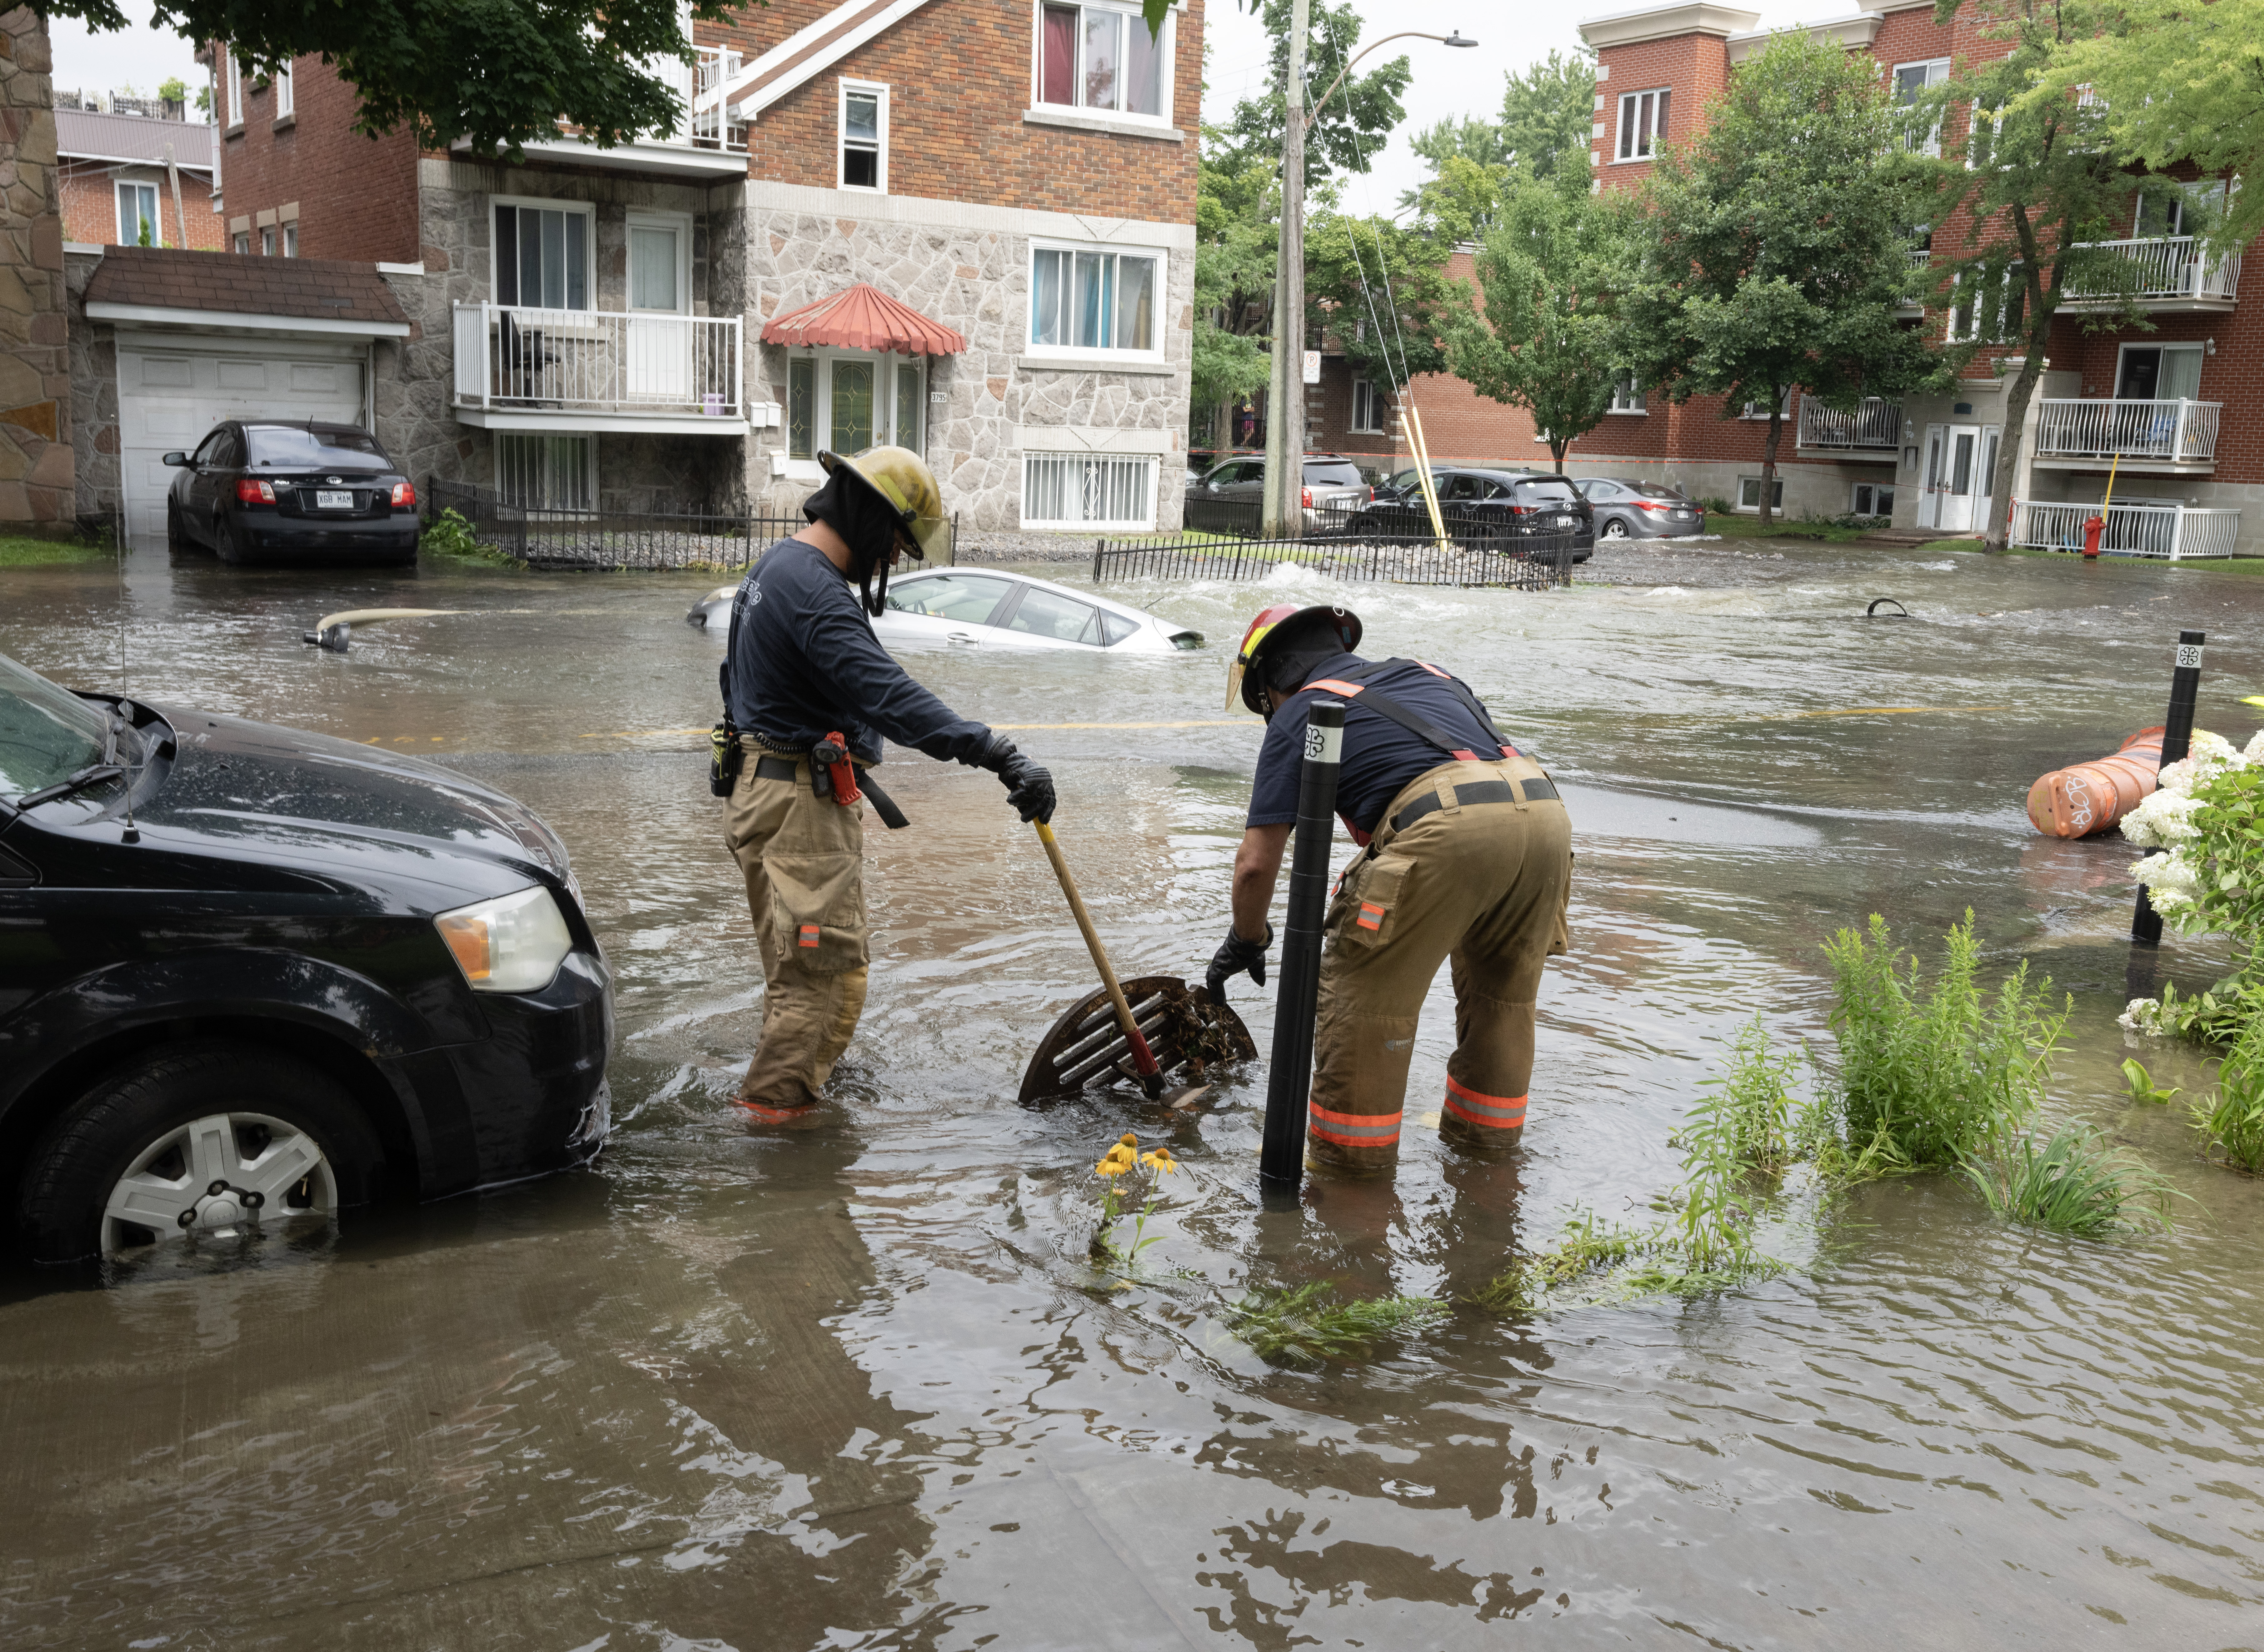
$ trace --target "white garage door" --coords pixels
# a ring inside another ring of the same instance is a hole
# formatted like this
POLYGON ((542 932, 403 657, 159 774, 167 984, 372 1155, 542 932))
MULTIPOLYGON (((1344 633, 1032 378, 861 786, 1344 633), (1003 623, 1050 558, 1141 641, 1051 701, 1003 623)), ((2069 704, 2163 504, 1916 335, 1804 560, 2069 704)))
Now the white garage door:
POLYGON ((365 424, 365 344, 120 334, 118 343, 120 465, 128 534, 140 540, 163 536, 166 494, 174 474, 161 463, 166 451, 193 450, 214 424, 230 418, 315 419, 365 424))

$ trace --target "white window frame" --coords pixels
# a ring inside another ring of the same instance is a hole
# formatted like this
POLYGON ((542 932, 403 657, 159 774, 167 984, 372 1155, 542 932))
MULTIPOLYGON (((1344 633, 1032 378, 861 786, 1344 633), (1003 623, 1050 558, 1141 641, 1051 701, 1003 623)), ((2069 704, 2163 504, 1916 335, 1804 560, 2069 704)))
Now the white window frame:
POLYGON ((1069 529, 1082 532, 1153 531, 1161 473, 1161 456, 1150 453, 1082 453, 1032 450, 1024 452, 1018 491, 1018 519, 1024 529, 1069 529), (1032 517, 1028 512, 1033 464, 1073 464, 1087 466, 1143 466, 1147 467, 1146 493, 1147 510, 1143 516, 1103 518, 1032 517))
POLYGON ((233 250, 237 256, 250 256, 250 236, 249 232, 239 232, 233 236, 233 250))
POLYGON ((281 226, 281 256, 287 258, 298 257, 298 224, 294 221, 281 226))
POLYGON ((1607 413, 1611 415, 1634 417, 1648 417, 1644 392, 1636 387, 1633 373, 1622 375, 1614 382, 1607 413))
POLYGON ((1021 336, 1021 351, 1034 356, 1085 362, 1162 364, 1165 360, 1165 313, 1170 271, 1169 255, 1164 248, 1033 238, 1029 244, 1026 269, 1027 294, 1021 336), (1038 289, 1034 265, 1041 251, 1150 258, 1156 265, 1153 346, 1145 350, 1038 343, 1033 337, 1033 312, 1038 289))
POLYGON ((825 475, 816 454, 830 446, 831 365, 836 360, 870 362, 875 368, 875 412, 874 438, 874 445, 902 445, 897 429, 896 390, 898 367, 909 365, 919 372, 922 430, 917 451, 924 453, 930 412, 927 396, 930 380, 926 357, 825 347, 809 348, 790 348, 779 453, 787 480, 818 482, 825 475), (810 456, 795 457, 789 451, 792 415, 791 364, 807 359, 815 361, 810 456))
MULTIPOLYGON (((1034 109, 1067 110, 1102 119, 1169 130, 1174 120, 1177 5, 1168 11, 1157 44, 1162 58, 1157 113, 1152 114, 1074 102, 1068 104, 1049 103, 1043 100, 1044 10, 1048 0, 1032 0, 1033 37, 1030 106, 1034 109)), ((1147 26, 1142 7, 1137 4, 1120 4, 1115 0, 1052 0, 1056 5, 1073 5, 1078 11, 1100 11, 1117 12, 1144 30, 1147 26)), ((1077 33, 1077 64, 1072 72, 1072 83, 1083 82, 1085 33, 1081 14, 1077 33)))
MULTIPOLYGON (((2199 358, 2205 371, 2207 358, 2206 345, 2202 341, 2149 339, 2118 343, 2114 374, 2109 385, 2110 399, 2119 399, 2123 364, 2128 352, 2134 349, 2156 351, 2165 357, 2171 351, 2189 352, 2199 358)), ((2160 395, 2161 364, 2158 364, 2156 394, 2154 400, 2175 400, 2160 395)), ((2198 401, 2198 377, 2195 396, 2184 399, 2198 401)))
POLYGON ((692 214, 653 209, 637 208, 626 213, 624 228, 624 288, 621 299, 625 310, 632 314, 692 314, 691 257, 693 224, 692 214), (635 305, 632 243, 633 233, 639 228, 668 228, 677 235, 676 307, 672 311, 642 309, 635 305))
MULTIPOLYGON (((1760 513, 1758 501, 1763 478, 1760 474, 1742 475, 1738 478, 1738 490, 1732 509, 1738 513, 1760 513), (1746 489, 1750 482, 1757 503, 1749 505, 1745 503, 1746 489)), ((1771 507, 1773 514, 1781 512, 1785 478, 1781 471, 1774 477, 1773 501, 1771 507)))
POLYGON ((1999 279, 1999 289, 1993 312, 1999 323, 1996 330, 1985 333, 1978 325, 1983 306, 1977 301, 1968 309, 1962 298, 1966 277, 1974 272, 1967 269, 1956 273, 1945 315, 1944 338, 1948 344, 2007 342, 2002 322, 2015 278, 2021 274, 2021 264, 2006 265, 1999 279), (1960 330, 1961 315, 1964 321, 1963 330, 1960 330))
POLYGON ((888 194, 890 102, 889 84, 841 76, 838 82, 837 105, 837 187, 858 193, 888 194), (846 158, 850 146, 846 119, 846 102, 852 93, 876 97, 878 104, 877 119, 878 139, 874 185, 850 185, 846 179, 846 158))
POLYGON ((1382 420, 1386 398, 1382 387, 1366 376, 1356 376, 1352 380, 1351 417, 1347 430, 1353 433, 1381 435, 1388 432, 1382 420), (1362 400, 1367 401, 1366 419, 1362 417, 1362 400))
POLYGON ((1648 163, 1655 159, 1665 139, 1665 120, 1671 114, 1671 87, 1655 87, 1621 94, 1618 105, 1618 123, 1615 139, 1615 163, 1648 163), (1649 99, 1665 100, 1651 106, 1654 118, 1647 128, 1641 126, 1645 103, 1649 99), (1648 147, 1638 153, 1636 147, 1639 137, 1648 147))
POLYGON ((1891 516, 1893 509, 1893 496, 1896 491, 1896 484, 1890 482, 1862 482, 1850 484, 1850 514, 1871 516, 1891 516), (1859 496, 1865 489, 1871 490, 1873 509, 1865 510, 1860 502, 1859 496), (1883 492, 1889 496, 1886 509, 1877 509, 1877 495, 1883 492))
POLYGON ((226 55, 226 112, 228 126, 231 128, 241 127, 244 123, 244 101, 241 63, 229 44, 223 43, 222 49, 226 55))
MULTIPOLYGON (((490 197, 488 213, 490 264, 489 301, 500 304, 497 253, 497 232, 496 209, 502 206, 578 213, 587 218, 584 253, 585 288, 588 302, 583 314, 600 311, 596 254, 596 212, 594 203, 566 198, 521 197, 498 194, 490 197)), ((526 303, 522 293, 517 308, 572 309, 572 306, 550 307, 526 303)))
MULTIPOLYGON (((1890 98, 1899 106, 1900 77, 1905 70, 1923 69, 1927 76, 1919 91, 1925 91, 1942 83, 1948 78, 1952 65, 1951 58, 1924 59, 1893 64, 1888 70, 1888 83, 1890 98)), ((1938 120, 1929 135, 1923 142, 1914 146, 1928 156, 1936 157, 1940 156, 1942 123, 1938 120)))
MULTIPOLYGON (((1744 403, 1739 416, 1740 419, 1765 422, 1770 417, 1767 403, 1757 401, 1749 401, 1744 403)), ((1780 409, 1780 418, 1789 423, 1792 417, 1795 389, 1789 386, 1784 394, 1780 409)))
MULTIPOLYGON (((497 431, 495 436, 496 447, 492 456, 494 489, 498 500, 504 500, 504 445, 578 440, 585 445, 588 482, 588 502, 586 505, 551 503, 522 506, 531 511, 560 513, 599 511, 601 496, 599 446, 594 433, 566 431, 540 431, 513 432, 497 431)), ((516 505, 522 501, 505 500, 516 505)))
POLYGON ((151 246, 163 246, 162 214, 157 206, 159 192, 156 184, 128 179, 116 180, 114 190, 114 201, 117 212, 119 245, 138 245, 139 206, 136 207, 135 235, 128 235, 126 214, 127 192, 149 192, 152 206, 149 220, 152 232, 151 246))
POLYGON ((272 225, 259 228, 260 251, 262 257, 276 257, 278 238, 276 228, 272 225))
POLYGON ((278 123, 295 118, 295 109, 292 65, 287 64, 275 72, 273 78, 275 92, 274 120, 278 123))

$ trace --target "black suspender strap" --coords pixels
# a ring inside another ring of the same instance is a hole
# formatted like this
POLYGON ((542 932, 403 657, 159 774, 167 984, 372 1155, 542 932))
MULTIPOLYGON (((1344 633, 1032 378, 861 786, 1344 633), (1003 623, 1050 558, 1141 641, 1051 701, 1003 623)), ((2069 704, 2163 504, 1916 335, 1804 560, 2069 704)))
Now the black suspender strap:
POLYGON ((1403 665, 1414 665, 1455 685, 1475 708, 1480 722, 1493 739, 1500 756, 1513 755, 1513 748, 1502 740, 1476 696, 1456 679, 1418 661, 1395 659, 1362 666, 1339 677, 1306 683, 1305 688, 1357 697, 1360 703, 1405 728, 1423 741, 1459 761, 1475 762, 1497 760, 1462 745, 1437 725, 1367 685, 1367 680, 1403 665))

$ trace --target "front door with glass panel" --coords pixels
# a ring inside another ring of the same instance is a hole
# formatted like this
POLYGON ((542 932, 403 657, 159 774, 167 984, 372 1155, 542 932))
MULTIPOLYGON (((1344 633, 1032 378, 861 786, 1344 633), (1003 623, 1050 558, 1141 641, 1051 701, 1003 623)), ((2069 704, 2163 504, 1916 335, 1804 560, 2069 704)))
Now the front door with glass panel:
POLYGON ((844 353, 793 357, 788 363, 787 437, 789 459, 813 460, 820 450, 851 455, 874 446, 895 445, 924 453, 925 368, 918 359, 877 353, 844 353))
POLYGON ((1977 450, 1976 475, 1973 480, 1974 504, 1971 526, 1985 533, 1991 530, 1993 523, 1993 486, 2002 427, 1992 426, 1983 429, 1977 450))
POLYGON ((1982 432, 1977 425, 1958 424, 1929 428, 1927 497, 1932 507, 1932 520, 1922 525, 1949 532, 1970 532, 1974 525, 1982 432))
POLYGON ((693 325, 690 317, 684 265, 686 229, 678 222, 664 221, 641 221, 633 218, 628 225, 628 318, 626 344, 628 400, 685 403, 694 398, 693 325))

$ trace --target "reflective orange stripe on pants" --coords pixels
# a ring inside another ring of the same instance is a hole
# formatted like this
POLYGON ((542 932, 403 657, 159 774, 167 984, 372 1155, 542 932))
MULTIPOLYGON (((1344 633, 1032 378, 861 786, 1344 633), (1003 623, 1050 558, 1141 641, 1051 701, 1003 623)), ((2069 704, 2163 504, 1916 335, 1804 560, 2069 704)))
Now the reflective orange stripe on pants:
POLYGON ((1527 1100, 1527 1095, 1508 1098, 1488 1096, 1461 1084, 1449 1075, 1447 1079, 1446 1111, 1469 1123, 1485 1127, 1506 1129, 1520 1128, 1524 1123, 1527 1100))
POLYGON ((1336 1112, 1309 1102, 1309 1127, 1312 1134, 1337 1145, 1349 1147, 1396 1146, 1401 1130, 1403 1113, 1400 1110, 1386 1114, 1356 1114, 1336 1112))
POLYGON ((801 1118, 810 1112, 814 1104, 788 1108, 779 1108, 741 1098, 734 1104, 756 1121, 763 1123, 780 1123, 801 1118))

